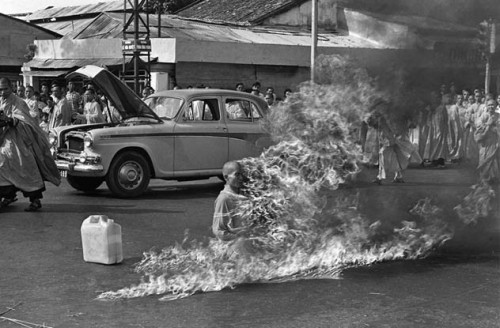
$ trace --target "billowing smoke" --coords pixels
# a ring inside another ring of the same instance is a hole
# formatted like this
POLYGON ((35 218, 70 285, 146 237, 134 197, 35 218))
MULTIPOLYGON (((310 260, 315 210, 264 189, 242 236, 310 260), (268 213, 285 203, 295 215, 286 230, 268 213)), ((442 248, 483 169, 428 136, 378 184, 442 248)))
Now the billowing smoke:
POLYGON ((162 293, 162 300, 178 299, 199 292, 216 291, 250 282, 278 282, 297 279, 336 278, 347 268, 368 265, 382 261, 401 259, 413 259, 425 256, 436 247, 452 237, 452 232, 441 220, 442 211, 428 199, 418 202, 399 226, 392 228, 391 233, 381 232, 381 222, 359 212, 359 196, 355 193, 343 193, 341 189, 360 171, 358 165, 362 158, 357 139, 361 120, 375 103, 386 98, 366 72, 344 57, 319 57, 317 84, 304 83, 291 99, 272 110, 265 123, 276 143, 256 158, 246 158, 240 161, 244 170, 245 180, 242 194, 247 197, 239 204, 239 210, 252 228, 247 239, 224 242, 212 238, 206 241, 187 241, 156 252, 146 252, 141 262, 137 264, 136 271, 143 276, 138 285, 100 294, 99 299, 129 298, 162 293))

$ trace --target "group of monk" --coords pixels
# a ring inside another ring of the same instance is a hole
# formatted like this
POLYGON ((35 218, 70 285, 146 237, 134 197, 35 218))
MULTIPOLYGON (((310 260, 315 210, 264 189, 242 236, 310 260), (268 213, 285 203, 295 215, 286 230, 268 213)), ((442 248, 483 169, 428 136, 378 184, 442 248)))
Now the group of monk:
POLYGON ((500 95, 496 98, 480 89, 469 90, 465 89, 460 93, 455 92, 453 85, 448 92, 446 86, 442 85, 439 92, 430 92, 430 100, 407 126, 407 133, 397 133, 390 129, 390 117, 379 116, 375 119, 373 114, 364 122, 367 127, 365 134, 362 138, 362 145, 368 164, 379 165, 379 173, 374 182, 380 184, 385 179, 388 172, 395 172, 393 182, 404 182, 402 174, 410 162, 420 163, 424 167, 434 167, 443 168, 450 163, 463 163, 477 168, 481 178, 491 183, 497 183, 500 176, 500 123, 499 119, 500 111, 500 95))

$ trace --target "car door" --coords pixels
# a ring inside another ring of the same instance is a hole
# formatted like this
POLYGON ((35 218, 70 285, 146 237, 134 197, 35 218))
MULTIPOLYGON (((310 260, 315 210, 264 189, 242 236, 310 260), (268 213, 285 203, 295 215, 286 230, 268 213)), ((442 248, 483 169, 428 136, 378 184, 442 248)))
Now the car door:
POLYGON ((184 106, 174 130, 175 139, 174 152, 174 176, 199 175, 209 174, 221 169, 223 165, 228 159, 228 135, 225 123, 221 118, 220 109, 220 98, 213 97, 201 97, 193 98, 187 102, 184 106))
POLYGON ((259 104, 251 99, 240 97, 230 96, 223 99, 224 109, 224 117, 228 129, 229 137, 229 160, 237 160, 242 158, 258 156, 263 150, 271 145, 271 141, 270 137, 263 129, 261 123, 264 113, 259 104))

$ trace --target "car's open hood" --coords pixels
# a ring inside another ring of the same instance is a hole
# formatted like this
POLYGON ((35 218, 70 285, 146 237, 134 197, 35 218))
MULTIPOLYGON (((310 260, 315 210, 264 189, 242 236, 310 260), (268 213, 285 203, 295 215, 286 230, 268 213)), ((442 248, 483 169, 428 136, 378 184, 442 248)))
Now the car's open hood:
POLYGON ((76 77, 80 77, 84 79, 90 79, 95 86, 108 98, 120 113, 123 119, 131 117, 144 116, 153 117, 159 120, 161 120, 142 100, 139 96, 113 74, 106 69, 101 67, 91 65, 87 65, 73 72, 69 73, 66 77, 68 80, 76 77))

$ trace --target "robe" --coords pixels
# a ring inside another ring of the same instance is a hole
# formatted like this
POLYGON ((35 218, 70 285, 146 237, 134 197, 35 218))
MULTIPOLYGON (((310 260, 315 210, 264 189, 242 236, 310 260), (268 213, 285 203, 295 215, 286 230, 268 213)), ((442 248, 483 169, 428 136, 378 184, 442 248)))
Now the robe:
POLYGON ((479 150, 478 145, 474 137, 474 133, 476 129, 475 110, 474 104, 470 104, 464 112, 463 119, 463 130, 464 134, 463 139, 464 156, 466 161, 472 165, 477 166, 479 158, 479 150))
POLYGON ((419 117, 418 126, 419 130, 418 151, 420 157, 424 160, 429 160, 429 151, 426 152, 426 146, 428 142, 430 131, 430 113, 427 107, 425 110, 420 113, 419 117))
POLYGON ((407 168, 412 155, 416 150, 413 145, 408 139, 399 137, 398 139, 384 120, 380 120, 380 125, 379 130, 381 143, 382 145, 379 152, 379 173, 377 177, 379 180, 386 179, 388 173, 400 173, 407 168))
POLYGON ((44 188, 44 181, 48 181, 56 185, 60 184, 60 175, 50 151, 50 145, 45 133, 40 128, 36 121, 30 114, 29 108, 25 101, 14 94, 10 94, 6 100, 2 98, 0 104, 0 111, 3 111, 5 116, 12 117, 15 121, 15 126, 8 126, 0 127, 0 186, 13 186, 24 192, 32 192, 44 188))
POLYGON ((363 160, 369 165, 375 166, 378 165, 379 159, 379 140, 378 131, 375 127, 370 125, 364 121, 361 128, 362 132, 361 140, 363 155, 363 160))
POLYGON ((448 114, 448 129, 449 131, 448 136, 449 154, 449 158, 453 160, 459 160, 463 155, 463 148, 462 144, 463 140, 463 127, 462 122, 460 116, 460 112, 463 106, 455 104, 450 106, 447 108, 448 114))
POLYGON ((496 180, 500 178, 500 166, 499 133, 500 135, 499 126, 499 114, 495 113, 483 112, 477 121, 478 125, 476 130, 474 136, 479 145, 479 163, 478 168, 481 178, 488 180, 494 179, 496 180))
POLYGON ((444 104, 438 106, 432 114, 430 118, 430 128, 426 152, 426 159, 433 161, 442 158, 446 160, 449 158, 448 141, 447 137, 448 133, 448 119, 447 110, 444 104))

